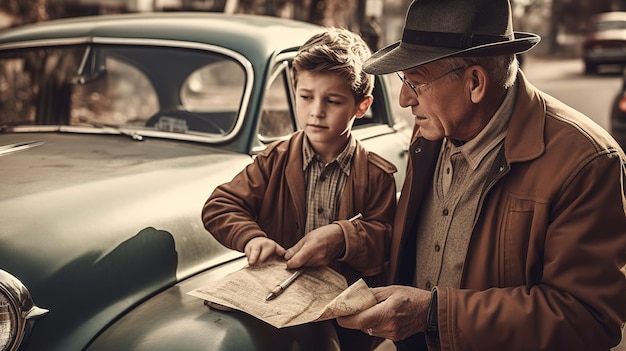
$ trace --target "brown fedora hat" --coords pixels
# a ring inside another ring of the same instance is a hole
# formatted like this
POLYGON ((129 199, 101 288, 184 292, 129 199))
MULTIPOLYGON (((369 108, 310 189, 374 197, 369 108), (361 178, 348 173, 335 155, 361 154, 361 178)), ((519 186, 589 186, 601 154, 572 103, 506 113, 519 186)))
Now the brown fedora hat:
POLYGON ((385 74, 404 70, 444 58, 456 56, 490 56, 525 52, 535 46, 540 40, 539 36, 533 33, 513 32, 511 9, 509 0, 413 0, 409 7, 401 40, 374 53, 365 63, 364 68, 366 72, 373 74, 385 74))

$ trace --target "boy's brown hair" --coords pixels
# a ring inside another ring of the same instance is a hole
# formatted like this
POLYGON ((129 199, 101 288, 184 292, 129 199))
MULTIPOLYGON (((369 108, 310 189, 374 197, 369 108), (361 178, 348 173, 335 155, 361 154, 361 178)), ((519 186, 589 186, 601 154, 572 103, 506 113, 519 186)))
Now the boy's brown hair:
POLYGON ((297 86, 297 71, 307 71, 317 73, 333 73, 345 78, 351 89, 355 98, 355 102, 359 103, 364 97, 371 94, 374 86, 374 76, 363 71, 363 62, 372 55, 369 47, 359 35, 346 29, 331 27, 327 27, 325 31, 315 35, 300 47, 293 63, 294 82, 297 86))

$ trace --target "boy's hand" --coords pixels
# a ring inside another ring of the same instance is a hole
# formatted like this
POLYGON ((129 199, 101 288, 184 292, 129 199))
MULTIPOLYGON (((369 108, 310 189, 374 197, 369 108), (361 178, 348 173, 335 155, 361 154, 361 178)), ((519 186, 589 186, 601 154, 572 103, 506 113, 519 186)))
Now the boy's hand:
POLYGON ((284 257, 287 261, 287 268, 292 269, 296 269, 305 266, 326 266, 334 259, 338 257, 345 249, 344 233, 338 224, 330 224, 318 228, 308 233, 297 243, 286 251, 284 257))
POLYGON ((282 257, 285 253, 285 249, 280 245, 273 240, 266 237, 255 237, 246 243, 244 250, 248 260, 248 264, 252 266, 258 263, 263 263, 270 257, 275 254, 282 257))

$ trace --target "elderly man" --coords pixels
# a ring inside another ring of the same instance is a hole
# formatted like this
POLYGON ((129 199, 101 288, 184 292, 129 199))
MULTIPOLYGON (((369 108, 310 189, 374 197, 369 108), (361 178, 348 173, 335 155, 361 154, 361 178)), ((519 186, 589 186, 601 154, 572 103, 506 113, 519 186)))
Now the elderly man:
POLYGON ((626 155, 608 133, 585 116, 533 87, 519 69, 516 54, 529 50, 540 41, 535 34, 513 32, 510 5, 507 0, 415 0, 409 7, 401 40, 375 53, 365 64, 365 70, 376 75, 397 72, 403 83, 399 98, 401 106, 410 108, 415 118, 415 132, 410 148, 410 159, 394 225, 390 267, 391 286, 372 289, 379 304, 356 315, 337 319, 340 325, 396 341, 397 350, 607 350, 620 342, 622 324, 626 319, 626 278, 620 269, 626 262, 626 196, 624 192, 626 155))

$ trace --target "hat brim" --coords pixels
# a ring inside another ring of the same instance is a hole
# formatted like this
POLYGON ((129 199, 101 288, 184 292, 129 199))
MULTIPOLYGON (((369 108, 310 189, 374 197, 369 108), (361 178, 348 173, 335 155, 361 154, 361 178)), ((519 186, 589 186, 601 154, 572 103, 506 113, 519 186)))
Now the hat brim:
POLYGON ((398 42, 391 44, 375 53, 365 62, 364 67, 365 72, 372 74, 386 74, 405 70, 441 59, 451 57, 494 56, 499 55, 521 53, 529 50, 539 43, 541 38, 537 35, 532 33, 516 32, 513 40, 493 43, 477 46, 462 50, 448 48, 416 45, 398 42))

